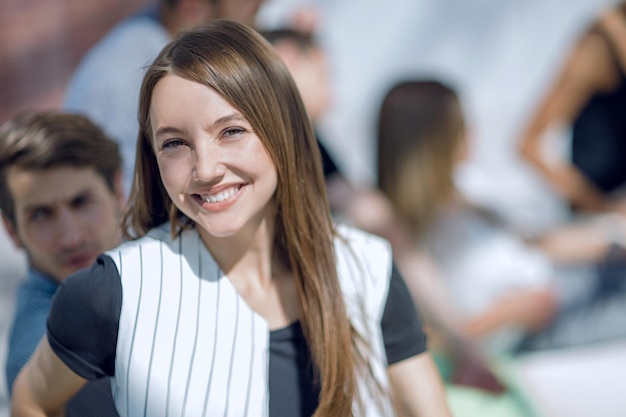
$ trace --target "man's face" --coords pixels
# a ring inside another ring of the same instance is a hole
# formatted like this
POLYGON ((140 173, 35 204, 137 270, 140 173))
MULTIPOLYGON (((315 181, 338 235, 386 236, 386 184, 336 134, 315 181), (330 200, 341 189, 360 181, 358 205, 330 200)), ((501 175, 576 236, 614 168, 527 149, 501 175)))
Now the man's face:
POLYGON ((290 70, 300 92, 308 113, 315 123, 324 115, 330 103, 330 83, 328 78, 327 65, 325 57, 321 49, 317 47, 313 47, 308 50, 298 52, 300 58, 294 64, 290 70))
POLYGON ((307 48, 301 48, 293 40, 283 39, 275 42, 275 50, 284 62, 297 86, 309 116, 315 124, 324 115, 331 102, 330 83, 328 76, 328 67, 325 55, 322 49, 314 45, 307 48))
POLYGON ((59 282, 74 272, 90 265, 100 253, 117 245, 121 238, 121 230, 118 224, 119 215, 123 202, 120 185, 115 193, 108 188, 103 178, 92 168, 78 168, 66 166, 42 170, 26 170, 16 167, 9 168, 7 175, 7 184, 14 201, 15 217, 15 224, 11 224, 8 219, 3 218, 5 225, 15 244, 25 250, 31 267, 49 276, 59 282))

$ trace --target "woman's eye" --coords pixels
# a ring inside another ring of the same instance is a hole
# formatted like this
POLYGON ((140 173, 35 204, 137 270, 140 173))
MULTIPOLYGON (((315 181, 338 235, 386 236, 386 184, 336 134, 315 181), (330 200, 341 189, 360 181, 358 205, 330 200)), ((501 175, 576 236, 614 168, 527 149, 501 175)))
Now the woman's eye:
POLYGON ((223 135, 223 136, 228 137, 230 137, 242 134, 245 132, 245 129, 236 127, 232 127, 224 130, 223 135))
POLYGON ((184 144, 183 141, 176 139, 166 140, 162 145, 162 148, 165 149, 175 149, 183 145, 184 144))

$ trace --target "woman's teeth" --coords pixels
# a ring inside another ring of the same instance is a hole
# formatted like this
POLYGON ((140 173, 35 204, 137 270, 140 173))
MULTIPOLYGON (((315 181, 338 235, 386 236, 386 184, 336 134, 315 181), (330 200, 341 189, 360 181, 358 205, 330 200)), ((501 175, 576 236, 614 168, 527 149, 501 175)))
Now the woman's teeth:
POLYGON ((238 192, 239 188, 235 187, 233 187, 214 195, 205 195, 201 196, 202 198, 205 202, 214 203, 221 202, 231 197, 237 192, 238 192))

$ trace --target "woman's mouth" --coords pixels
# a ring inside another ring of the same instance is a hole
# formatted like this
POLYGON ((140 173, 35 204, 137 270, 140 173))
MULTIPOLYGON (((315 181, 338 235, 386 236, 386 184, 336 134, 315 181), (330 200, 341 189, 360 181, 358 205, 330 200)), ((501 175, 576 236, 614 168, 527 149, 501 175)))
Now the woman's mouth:
POLYGON ((207 203, 216 203, 225 201, 233 197, 241 189, 241 185, 231 187, 225 190, 220 191, 219 193, 213 194, 203 194, 199 196, 207 203))

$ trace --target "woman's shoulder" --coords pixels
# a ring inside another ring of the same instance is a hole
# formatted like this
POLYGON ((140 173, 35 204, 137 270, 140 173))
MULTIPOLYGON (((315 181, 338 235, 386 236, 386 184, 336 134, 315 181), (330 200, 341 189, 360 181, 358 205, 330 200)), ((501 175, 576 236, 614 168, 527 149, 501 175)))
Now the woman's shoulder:
POLYGON ((352 226, 340 223, 335 223, 335 230, 336 234, 335 241, 335 247, 343 247, 360 248, 374 250, 390 251, 391 249, 389 242, 383 238, 352 226))
POLYGON ((163 243, 171 246, 172 244, 177 238, 170 235, 169 223, 165 223, 152 229, 142 236, 135 239, 127 240, 123 242, 118 246, 107 251, 104 253, 114 259, 118 258, 120 255, 131 254, 135 252, 147 249, 153 246, 157 246, 163 243))
POLYGON ((65 290, 71 287, 71 291, 88 292, 93 292, 96 287, 103 286, 108 286, 112 279, 119 281, 119 274, 113 259, 107 253, 103 253, 88 267, 75 272, 62 282, 56 295, 57 295, 61 289, 65 290))
POLYGON ((388 291, 393 262, 391 248, 389 242, 380 237, 347 225, 338 224, 334 227, 336 231, 335 244, 335 251, 337 262, 339 280, 346 300, 362 300, 357 304, 362 304, 363 300, 367 304, 371 304, 372 311, 378 311, 384 303, 388 291))
POLYGON ((364 268, 372 273, 367 275, 388 276, 391 270, 392 258, 391 246, 389 242, 381 237, 351 226, 344 224, 335 224, 335 239, 334 244, 336 257, 340 268, 340 273, 342 267, 346 267, 351 270, 355 268, 362 269, 364 268))

